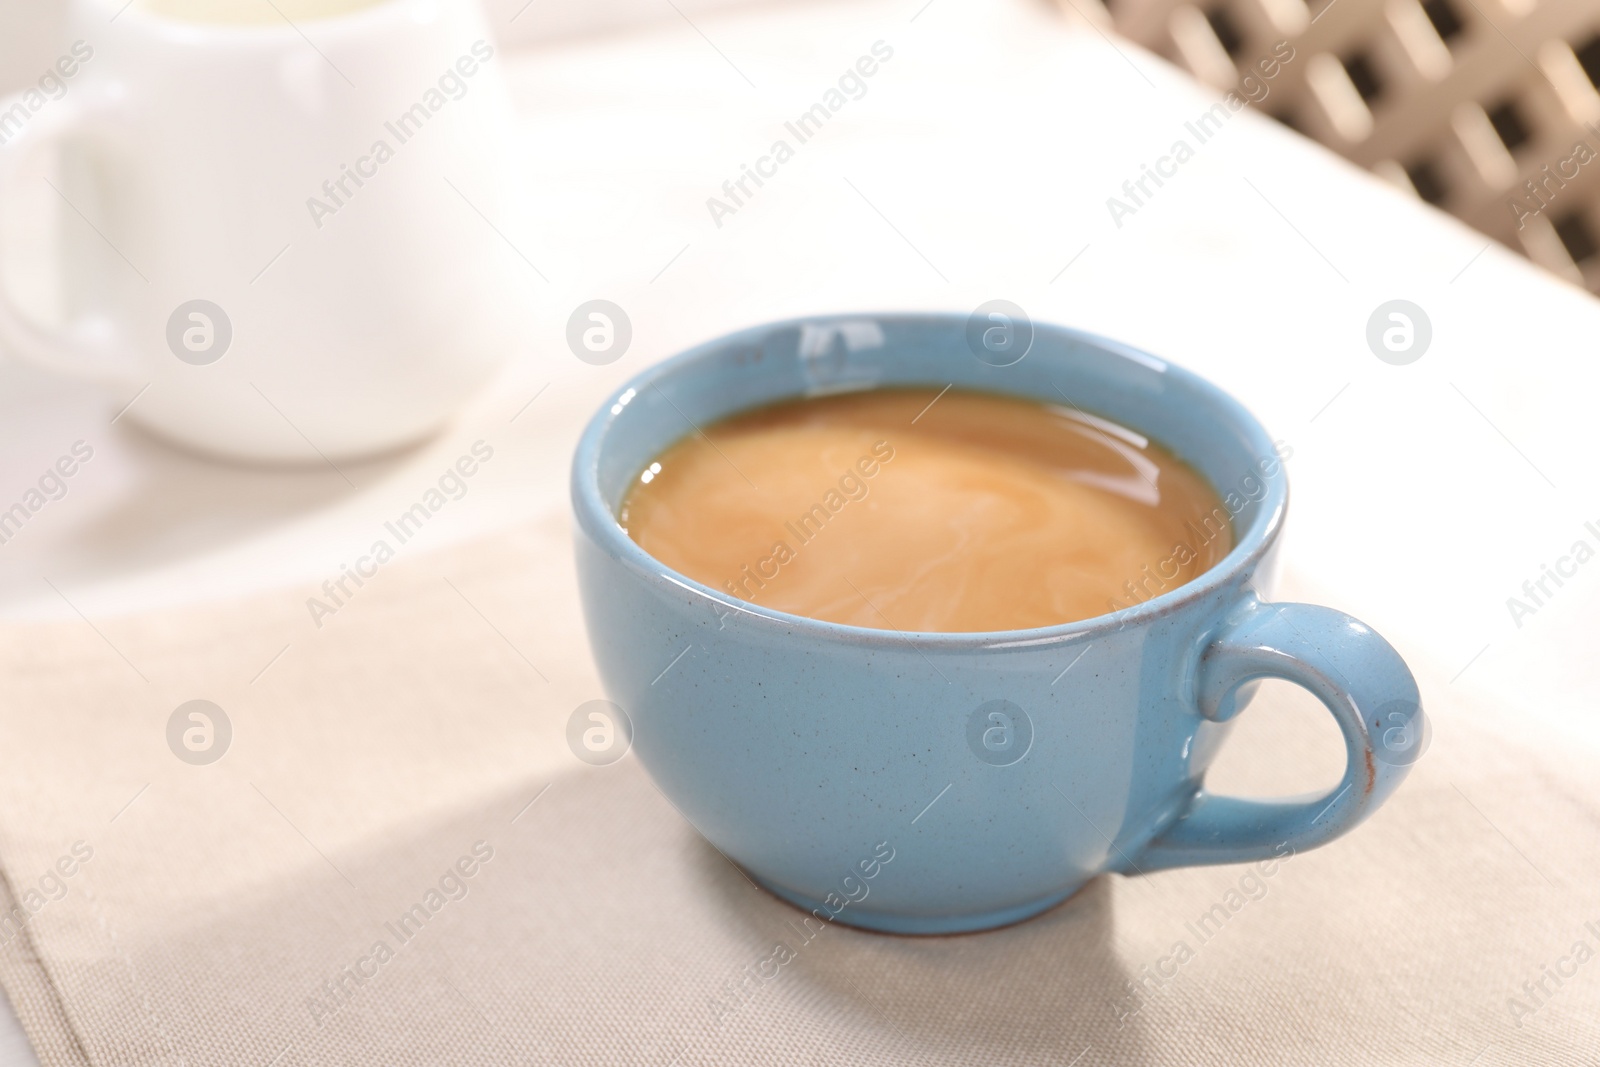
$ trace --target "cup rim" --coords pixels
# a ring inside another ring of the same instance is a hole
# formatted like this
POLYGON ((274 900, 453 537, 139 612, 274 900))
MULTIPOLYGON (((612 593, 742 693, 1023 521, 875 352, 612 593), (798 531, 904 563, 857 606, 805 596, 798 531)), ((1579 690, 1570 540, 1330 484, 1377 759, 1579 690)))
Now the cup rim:
POLYGON ((417 4, 421 0, 375 0, 341 13, 319 17, 259 23, 210 22, 183 18, 141 8, 136 0, 80 0, 81 6, 108 12, 119 22, 128 21, 157 35, 188 41, 200 37, 220 36, 241 40, 275 41, 281 39, 302 40, 301 25, 312 25, 319 31, 329 30, 335 33, 361 32, 367 23, 390 19, 396 11, 417 4))
MULTIPOLYGON (((1121 610, 1052 626, 993 631, 906 631, 857 626, 780 611, 741 599, 684 575, 648 553, 626 534, 600 491, 599 459, 612 425, 625 413, 624 395, 638 395, 736 347, 784 330, 847 321, 899 322, 946 325, 957 331, 964 329, 967 316, 946 312, 862 312, 800 317, 756 325, 701 343, 644 369, 612 391, 587 422, 574 454, 571 479, 572 506, 581 531, 609 556, 648 581, 664 583, 757 622, 820 637, 876 647, 934 646, 943 649, 1016 649, 1077 642, 1162 618, 1204 599, 1233 583, 1239 574, 1254 567, 1271 548, 1282 529, 1288 502, 1288 476, 1264 480, 1267 491, 1252 522, 1237 534, 1237 541, 1223 559, 1199 576, 1171 590, 1121 610)), ((1234 396, 1192 371, 1109 338, 1064 326, 1035 322, 1033 327, 1090 346, 1103 355, 1148 365, 1154 360, 1187 388, 1205 395, 1247 433, 1260 453, 1276 455, 1273 441, 1259 421, 1234 396)), ((931 377, 927 383, 895 382, 895 386, 938 385, 931 377)), ((806 394, 796 393, 770 402, 801 398, 806 394)))

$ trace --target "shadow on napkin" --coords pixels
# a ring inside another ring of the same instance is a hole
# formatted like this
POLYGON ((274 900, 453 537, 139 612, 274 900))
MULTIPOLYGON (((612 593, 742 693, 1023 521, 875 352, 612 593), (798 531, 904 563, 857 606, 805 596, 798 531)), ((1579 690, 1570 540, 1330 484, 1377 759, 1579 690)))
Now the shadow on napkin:
MULTIPOLYGON (((632 759, 613 767, 581 771, 486 800, 362 855, 316 857, 271 889, 227 901, 181 928, 143 929, 135 916, 106 915, 120 942, 85 975, 68 976, 70 1010, 93 1062, 297 1064, 614 1063, 657 1065, 874 1062, 1065 1063, 1116 1029, 1112 1003, 1126 978, 1113 953, 1112 892, 1103 878, 1043 917, 990 934, 919 938, 872 934, 832 924, 806 940, 795 930, 803 914, 759 889, 687 826, 632 759), (119 1014, 115 1001, 140 1005, 141 1019, 107 1028, 101 1013, 119 1014), (790 949, 783 964, 769 964, 780 942, 790 949)), ((1140 1060, 1137 1019, 1114 1036, 1120 1062, 1140 1060)))

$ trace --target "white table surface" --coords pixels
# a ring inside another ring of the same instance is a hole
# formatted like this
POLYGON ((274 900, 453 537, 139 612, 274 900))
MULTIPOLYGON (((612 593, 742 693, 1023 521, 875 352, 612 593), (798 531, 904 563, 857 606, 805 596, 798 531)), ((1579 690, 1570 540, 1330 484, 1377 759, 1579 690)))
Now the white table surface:
MULTIPOLYGON (((1024 0, 877 1, 727 14, 508 58, 535 172, 536 224, 513 239, 549 282, 506 251, 538 313, 537 334, 500 380, 436 440, 383 462, 343 466, 359 490, 325 467, 273 471, 225 466, 174 451, 111 416, 128 400, 0 361, 0 507, 8 505, 78 438, 96 450, 69 490, 0 550, 0 619, 89 619, 294 583, 312 591, 475 438, 491 440, 497 457, 410 552, 532 521, 566 524, 565 467, 578 426, 606 391, 641 367, 698 341, 760 320, 845 309, 970 309, 994 297, 1017 302, 1033 316, 1110 334, 1197 370, 1238 394, 1294 452, 1286 563, 1319 598, 1373 624, 1417 666, 1437 732, 1464 716, 1486 717, 1533 743, 1600 745, 1592 619, 1600 602, 1600 561, 1584 568, 1519 629, 1504 602, 1580 537, 1600 512, 1591 448, 1600 304, 1261 116, 1238 115, 1119 229, 1105 201, 1171 145, 1210 101, 1160 60, 1065 23, 1051 8, 1024 0), (895 55, 851 102, 734 216, 715 226, 705 204, 880 38, 895 55), (632 350, 609 368, 583 365, 564 346, 566 316, 593 296, 622 304, 635 326, 632 350), (1432 319, 1433 347, 1409 367, 1380 363, 1364 342, 1370 312, 1394 297, 1420 304, 1432 319)), ((0 1064, 34 1063, 14 1020, 0 1027, 0 1064)))

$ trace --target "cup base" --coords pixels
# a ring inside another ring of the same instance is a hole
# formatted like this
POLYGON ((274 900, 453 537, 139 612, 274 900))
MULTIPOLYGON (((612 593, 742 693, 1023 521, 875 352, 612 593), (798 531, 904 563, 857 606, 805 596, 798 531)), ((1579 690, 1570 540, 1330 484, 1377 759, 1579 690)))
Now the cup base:
POLYGON ((163 445, 202 459, 265 469, 297 470, 326 469, 335 462, 357 463, 383 460, 414 449, 438 436, 449 422, 449 416, 421 428, 372 438, 370 443, 343 443, 318 449, 307 440, 266 443, 243 439, 223 440, 185 430, 180 430, 140 417, 136 410, 127 411, 127 421, 148 438, 163 445))
MULTIPOLYGON (((1023 922, 1062 904, 1084 888, 1086 881, 1058 894, 1022 904, 983 913, 946 916, 928 916, 875 912, 848 905, 830 921, 871 932, 911 936, 932 936, 982 932, 1023 922)), ((808 913, 819 912, 826 916, 831 911, 824 904, 774 885, 741 867, 755 883, 779 899, 808 913)))

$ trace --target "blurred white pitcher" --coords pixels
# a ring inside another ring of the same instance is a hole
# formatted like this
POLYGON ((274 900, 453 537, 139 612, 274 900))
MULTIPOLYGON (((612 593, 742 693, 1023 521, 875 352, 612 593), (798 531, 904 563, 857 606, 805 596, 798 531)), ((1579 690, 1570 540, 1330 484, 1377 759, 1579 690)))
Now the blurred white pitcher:
MULTIPOLYGON (((133 0, 78 0, 74 10, 75 44, 34 88, 0 103, 0 202, 15 202, 23 180, 90 224, 64 248, 65 322, 57 327, 31 319, 0 290, 0 339, 19 354, 68 374, 106 382, 132 419, 177 442, 237 458, 300 461, 376 452, 416 440, 439 426, 517 346, 536 269, 524 256, 512 113, 501 62, 476 0, 133 0), (53 195, 24 160, 52 146, 62 159, 53 195)), ((11 263, 28 249, 0 249, 11 263)))

